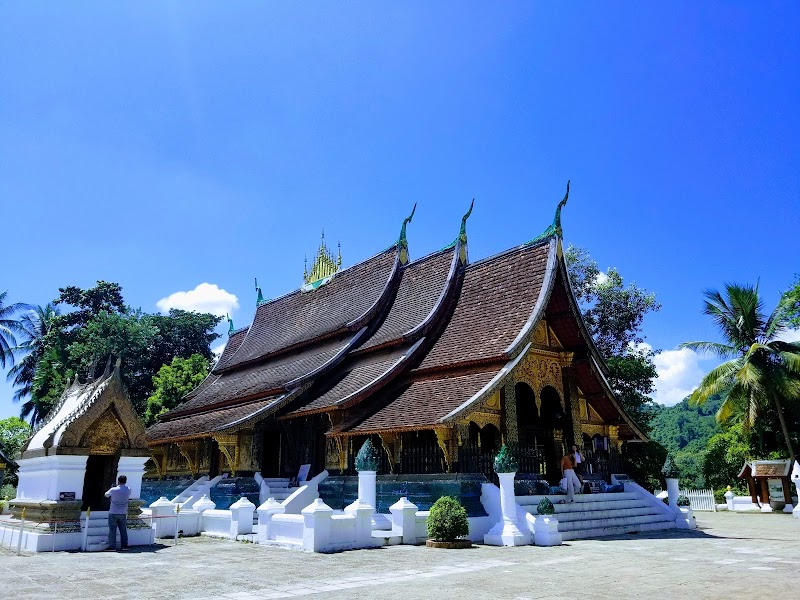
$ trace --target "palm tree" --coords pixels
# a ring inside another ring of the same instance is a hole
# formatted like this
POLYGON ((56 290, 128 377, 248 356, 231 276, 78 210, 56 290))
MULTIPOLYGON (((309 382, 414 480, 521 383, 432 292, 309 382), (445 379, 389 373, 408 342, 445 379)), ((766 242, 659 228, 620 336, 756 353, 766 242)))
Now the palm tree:
POLYGON ((795 456, 784 413, 783 401, 797 402, 800 397, 800 342, 787 342, 777 339, 789 326, 785 303, 781 302, 767 318, 756 286, 725 284, 726 299, 716 290, 706 290, 704 312, 714 320, 721 331, 725 343, 699 341, 684 343, 681 347, 704 352, 710 352, 728 360, 708 373, 690 397, 690 403, 701 404, 717 393, 724 399, 717 414, 718 422, 725 422, 734 417, 740 418, 746 429, 756 423, 761 411, 771 403, 775 405, 786 446, 793 461, 795 456))
POLYGON ((11 317, 16 313, 29 307, 22 303, 15 303, 4 307, 8 291, 5 291, 0 294, 0 367, 5 367, 7 361, 13 365, 14 359, 12 349, 16 342, 15 333, 20 332, 21 327, 17 319, 11 317))
POLYGON ((20 401, 31 394, 36 368, 44 353, 50 333, 54 330, 59 311, 53 304, 48 303, 45 307, 37 306, 30 311, 23 314, 19 319, 20 333, 24 341, 11 349, 15 358, 22 357, 7 373, 6 379, 17 388, 13 396, 13 401, 20 401))

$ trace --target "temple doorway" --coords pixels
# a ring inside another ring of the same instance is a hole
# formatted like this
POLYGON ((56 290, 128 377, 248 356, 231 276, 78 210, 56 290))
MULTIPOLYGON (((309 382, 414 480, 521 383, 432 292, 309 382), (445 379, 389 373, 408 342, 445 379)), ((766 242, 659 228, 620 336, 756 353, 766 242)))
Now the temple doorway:
POLYGON ((83 501, 82 510, 105 511, 109 510, 110 504, 110 499, 104 496, 105 492, 116 484, 116 476, 119 460, 117 455, 90 455, 87 460, 82 497, 83 501))
POLYGON ((269 478, 281 477, 281 434, 279 430, 264 430, 262 440, 262 449, 261 472, 262 476, 269 478))

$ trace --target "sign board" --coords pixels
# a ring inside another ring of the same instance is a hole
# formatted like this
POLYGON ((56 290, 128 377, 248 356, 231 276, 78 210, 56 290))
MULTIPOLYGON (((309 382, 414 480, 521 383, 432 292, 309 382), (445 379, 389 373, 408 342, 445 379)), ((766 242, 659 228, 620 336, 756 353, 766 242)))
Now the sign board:
POLYGON ((310 464, 305 464, 300 466, 298 473, 298 482, 303 482, 307 481, 311 466, 310 464))
POLYGON ((770 500, 778 501, 782 502, 785 500, 784 496, 783 487, 783 483, 781 479, 774 479, 770 478, 768 481, 768 488, 770 500))
POLYGON ((62 501, 75 501, 76 499, 76 493, 74 492, 60 492, 59 495, 59 500, 62 501))

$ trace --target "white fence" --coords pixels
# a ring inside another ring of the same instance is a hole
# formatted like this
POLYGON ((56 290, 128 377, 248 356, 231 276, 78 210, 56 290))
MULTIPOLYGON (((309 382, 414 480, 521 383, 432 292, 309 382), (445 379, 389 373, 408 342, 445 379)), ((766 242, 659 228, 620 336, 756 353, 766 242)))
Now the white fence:
MULTIPOLYGON (((698 511, 716 511, 716 505, 714 500, 713 489, 693 490, 680 489, 678 494, 685 496, 689 499, 692 510, 698 511)), ((665 493, 661 490, 656 490, 653 494, 657 496, 660 494, 665 493)))

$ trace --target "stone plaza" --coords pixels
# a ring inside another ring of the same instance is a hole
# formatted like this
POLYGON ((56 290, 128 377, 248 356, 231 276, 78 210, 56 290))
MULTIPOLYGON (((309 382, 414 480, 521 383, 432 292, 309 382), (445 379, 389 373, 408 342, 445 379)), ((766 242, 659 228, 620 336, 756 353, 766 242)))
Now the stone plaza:
POLYGON ((74 552, 22 554, 0 549, 0 577, 6 598, 51 600, 54 596, 92 598, 224 599, 239 600, 300 597, 349 598, 626 598, 656 597, 743 598, 766 592, 773 598, 793 598, 800 564, 800 522, 785 514, 697 513, 698 530, 678 530, 571 541, 557 547, 504 547, 476 546, 468 550, 445 550, 414 546, 395 546, 330 554, 289 553, 279 548, 201 537, 180 539, 176 547, 169 541, 120 553, 86 553, 74 552))

